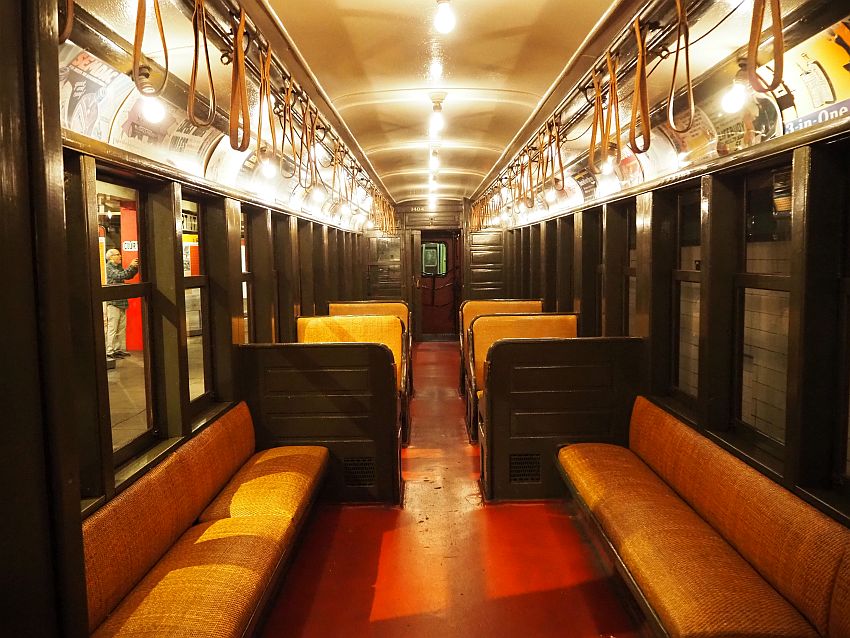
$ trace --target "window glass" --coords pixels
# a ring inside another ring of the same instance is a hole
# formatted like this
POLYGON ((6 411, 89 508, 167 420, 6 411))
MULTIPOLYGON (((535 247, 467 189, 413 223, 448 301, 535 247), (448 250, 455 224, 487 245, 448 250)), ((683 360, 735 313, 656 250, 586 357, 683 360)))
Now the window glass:
POLYGON ((151 429, 150 414, 150 403, 148 395, 146 349, 145 302, 141 297, 104 302, 104 314, 106 326, 107 361, 107 374, 113 450, 119 449, 151 429))
POLYGON ((243 343, 250 343, 249 328, 249 304, 248 283, 243 281, 242 286, 242 302, 243 324, 243 343))
POLYGON ((748 180, 746 222, 746 271, 752 273, 790 275, 791 203, 791 182, 790 169, 778 172, 757 174, 748 180))
POLYGON ((138 194, 136 190, 105 182, 97 181, 98 223, 98 250, 102 285, 120 285, 126 283, 134 283, 140 280, 139 271, 142 236, 139 215, 138 194))
POLYGON ((741 420, 772 439, 784 444, 785 434, 788 339, 789 292, 746 288, 744 297, 744 323, 742 375, 741 420))
POLYGON ((201 236, 199 220, 199 208, 197 203, 183 200, 181 213, 183 264, 183 276, 197 276, 203 274, 201 243, 201 236))
POLYGON ((241 220, 240 226, 241 230, 241 263, 243 272, 249 272, 249 261, 248 248, 246 236, 246 216, 243 212, 240 216, 241 220))
POLYGON ((189 379, 189 392, 190 400, 194 400, 207 392, 205 369, 204 312, 203 297, 203 292, 201 288, 192 288, 185 291, 185 299, 187 334, 187 344, 189 379))
POLYGON ((370 261, 376 262, 391 261, 398 261, 401 257, 401 243, 399 237, 372 237, 370 240, 370 261))
POLYGON ((679 269, 683 270, 694 271, 700 270, 701 250, 701 212, 699 191, 682 194, 679 199, 679 225, 678 230, 679 252, 679 269))
POLYGON ((636 314, 636 293, 637 283, 636 272, 637 264, 636 235, 636 210, 634 205, 629 207, 627 214, 628 230, 628 257, 629 261, 628 292, 628 334, 633 336, 636 332, 635 320, 636 314))
POLYGON ((692 282, 680 282, 679 289, 678 354, 676 380, 677 388, 682 392, 696 398, 698 392, 699 370, 700 300, 700 284, 692 282))
POLYGON ((249 248, 247 238, 247 230, 248 218, 244 212, 240 214, 241 240, 241 261, 243 277, 242 288, 243 331, 243 343, 250 343, 250 301, 248 277, 250 273, 250 259, 249 248))
POLYGON ((427 242, 422 245, 422 267, 421 271, 423 276, 437 276, 442 277, 446 275, 447 271, 447 245, 443 242, 427 242))

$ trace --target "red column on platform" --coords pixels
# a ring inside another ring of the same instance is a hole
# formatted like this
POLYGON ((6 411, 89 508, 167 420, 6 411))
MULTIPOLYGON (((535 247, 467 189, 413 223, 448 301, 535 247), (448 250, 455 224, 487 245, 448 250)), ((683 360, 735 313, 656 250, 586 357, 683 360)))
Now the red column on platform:
MULTIPOLYGON (((139 257, 138 232, 138 216, 136 208, 121 207, 121 241, 122 267, 127 268, 133 260, 139 257)), ((141 302, 138 298, 130 299, 126 315, 126 332, 127 350, 134 351, 141 351, 144 346, 142 326, 142 313, 141 302)), ((138 274, 131 279, 126 280, 125 283, 135 283, 141 280, 138 274)))

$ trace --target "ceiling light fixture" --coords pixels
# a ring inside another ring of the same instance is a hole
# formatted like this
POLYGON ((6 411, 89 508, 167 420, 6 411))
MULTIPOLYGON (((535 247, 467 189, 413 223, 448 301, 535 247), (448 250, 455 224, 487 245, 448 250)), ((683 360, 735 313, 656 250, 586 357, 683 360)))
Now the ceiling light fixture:
POLYGON ((442 78, 443 70, 443 64, 438 58, 434 58, 431 62, 429 68, 429 76, 432 81, 436 81, 442 78))
POLYGON ((141 113, 143 118, 148 122, 152 124, 158 124, 162 122, 166 115, 166 110, 164 105, 159 98, 146 96, 141 98, 141 113))
POLYGON ((439 170, 440 165, 440 161, 436 150, 432 150, 429 160, 429 168, 433 171, 439 170))
POLYGON ((739 112, 744 106, 749 96, 750 92, 746 60, 742 59, 738 61, 739 69, 734 78, 732 85, 723 96, 721 100, 721 106, 725 113, 732 114, 739 112))
POLYGON ((437 10, 434 17, 434 26, 437 31, 442 34, 446 34, 452 31, 456 25, 456 18, 448 0, 437 0, 437 10))

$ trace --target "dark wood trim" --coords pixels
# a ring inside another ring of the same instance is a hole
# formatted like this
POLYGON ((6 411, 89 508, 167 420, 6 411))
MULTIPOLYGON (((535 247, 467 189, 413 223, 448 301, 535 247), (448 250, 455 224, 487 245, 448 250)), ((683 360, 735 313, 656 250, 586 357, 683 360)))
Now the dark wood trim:
POLYGON ((207 269, 210 285, 210 339, 211 351, 209 356, 215 371, 213 380, 215 397, 221 401, 233 401, 237 399, 237 370, 234 349, 234 344, 242 342, 245 330, 242 305, 241 274, 241 206, 238 201, 227 198, 208 202, 205 208, 206 249, 216 258, 207 259, 207 269))
MULTIPOLYGON (((152 291, 150 282, 143 282, 112 285, 105 286, 100 284, 99 269, 97 272, 97 288, 98 292, 96 295, 98 301, 101 302, 139 297, 149 297, 152 291)), ((95 259, 97 259, 98 252, 95 252, 95 259)), ((95 234, 95 243, 98 237, 95 234)))
POLYGON ((749 288, 788 292, 792 290, 791 277, 784 275, 778 275, 747 273, 739 273, 734 274, 734 283, 736 288, 749 288))
POLYGON ((301 296, 300 316, 312 316, 316 314, 315 305, 314 267, 313 250, 313 225, 311 221, 297 220, 298 230, 299 256, 305 256, 299 260, 299 272, 301 296))
POLYGON ((700 289, 699 388, 700 422, 701 428, 721 432, 728 430, 734 413, 733 398, 733 381, 737 367, 733 354, 735 350, 734 341, 737 325, 734 281, 740 258, 740 244, 735 239, 743 236, 742 226, 744 218, 744 177, 740 175, 704 176, 701 181, 701 204, 702 216, 701 245, 703 278, 700 289))
POLYGON ((529 281, 530 285, 529 292, 531 298, 543 298, 544 281, 542 241, 542 222, 529 227, 529 281))
POLYGON ((558 310, 557 287, 557 220, 549 220, 541 223, 541 294, 544 301, 544 312, 554 312, 558 310))
POLYGON ((185 305, 183 282, 182 237, 179 224, 181 208, 181 185, 170 181, 147 194, 143 220, 148 232, 148 266, 142 265, 145 276, 149 276, 153 291, 149 300, 150 338, 146 343, 147 370, 150 377, 153 402, 153 417, 150 421, 161 438, 181 437, 189 431, 188 403, 189 398, 185 305))
POLYGON ((557 298, 556 311, 561 312, 572 312, 574 307, 573 286, 573 270, 575 245, 574 232, 574 216, 562 217, 557 220, 556 259, 556 282, 557 298))
POLYGON ((328 227, 314 222, 313 229, 313 249, 312 254, 313 264, 315 315, 328 315, 329 288, 328 284, 329 272, 329 244, 328 227))
POLYGON ((243 206, 243 211, 251 218, 248 227, 250 251, 250 266, 253 276, 251 301, 253 313, 253 341, 261 343, 273 343, 277 338, 277 272, 275 268, 272 223, 272 212, 268 209, 243 206))
POLYGON ((627 202, 619 202, 605 205, 602 210, 602 227, 603 245, 602 254, 603 276, 601 306, 602 320, 601 331, 604 336, 617 336, 626 335, 628 331, 628 221, 627 202))
POLYGON ((593 208, 577 213, 573 216, 574 228, 574 254, 573 271, 574 275, 573 292, 573 310, 579 314, 579 337, 599 336, 601 325, 600 291, 601 239, 601 208, 593 208))
POLYGON ((680 282, 701 283, 702 279, 702 275, 701 271, 694 271, 674 270, 672 273, 672 277, 673 281, 680 282))
POLYGON ((279 342, 293 342, 297 340, 296 329, 296 318, 299 313, 299 307, 298 301, 300 294, 299 283, 297 234, 297 220, 287 216, 276 215, 273 219, 274 227, 274 251, 275 267, 277 274, 277 284, 278 314, 277 321, 279 342), (293 225, 296 230, 293 234, 293 225))
POLYGON ((839 358, 843 332, 839 323, 841 301, 840 286, 845 237, 843 223, 847 208, 847 161, 836 147, 815 149, 804 147, 794 151, 792 174, 791 284, 790 289, 786 445, 786 479, 789 485, 822 488, 830 488, 833 468, 823 461, 831 457, 836 427, 836 406, 847 402, 840 385, 843 366, 839 358))

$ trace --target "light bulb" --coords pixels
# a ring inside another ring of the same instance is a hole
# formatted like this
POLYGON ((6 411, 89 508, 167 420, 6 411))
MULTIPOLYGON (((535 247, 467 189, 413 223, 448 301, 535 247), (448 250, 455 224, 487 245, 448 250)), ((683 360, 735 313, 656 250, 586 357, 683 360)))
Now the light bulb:
POLYGON ((611 175, 613 172, 613 159, 609 157, 603 164, 601 168, 603 174, 607 175, 611 175))
POLYGON ((435 81, 441 79, 443 72, 443 66, 440 60, 435 58, 431 62, 429 68, 429 76, 431 80, 435 81))
POLYGON ((437 205, 437 201, 436 197, 431 196, 428 201, 429 204, 429 208, 434 209, 435 209, 437 205))
POLYGON ((429 160, 429 168, 432 170, 437 170, 440 165, 440 161, 438 156, 436 153, 432 153, 429 160))
POLYGON ((370 219, 368 219, 366 223, 366 228, 369 230, 373 229, 375 226, 374 222, 370 219))
POLYGON ((554 188, 550 187, 545 194, 545 198, 547 203, 551 204, 555 202, 557 198, 557 194, 554 188))
POLYGON ((452 31, 456 25, 456 18, 448 0, 438 0, 438 5, 434 20, 434 27, 439 33, 446 34, 452 31))
POLYGON ((164 119, 166 114, 166 110, 161 100, 155 97, 142 97, 142 115, 144 119, 153 124, 161 123, 164 119))
POLYGON ((432 138, 437 137, 443 129, 445 125, 445 121, 443 116, 441 112, 435 110, 430 117, 429 128, 430 133, 432 138))
POLYGON ((325 191, 320 188, 314 188, 311 194, 311 198, 315 203, 320 205, 324 203, 327 197, 325 191))
POLYGON ((276 176, 278 172, 277 168, 276 163, 269 159, 264 159, 261 163, 261 172, 263 176, 268 179, 272 179, 276 176))
POLYGON ((350 206, 347 202, 343 202, 340 208, 340 213, 342 217, 347 217, 351 215, 351 210, 350 206))
POLYGON ((506 211, 501 214, 501 218, 504 223, 509 223, 511 218, 510 214, 506 211))
POLYGON ((732 85, 730 89, 725 93, 721 101, 721 106, 726 113, 731 114, 739 112, 743 107, 747 98, 747 91, 745 86, 741 83, 736 81, 732 85))

